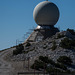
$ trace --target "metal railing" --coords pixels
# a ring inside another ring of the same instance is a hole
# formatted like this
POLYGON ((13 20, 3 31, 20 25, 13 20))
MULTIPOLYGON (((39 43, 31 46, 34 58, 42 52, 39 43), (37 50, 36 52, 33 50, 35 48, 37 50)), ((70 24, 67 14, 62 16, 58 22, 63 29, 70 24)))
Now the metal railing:
POLYGON ((27 74, 31 74, 36 75, 34 74, 38 75, 42 74, 45 75, 49 75, 49 74, 42 72, 18 72, 18 75, 25 74, 23 75, 27 74))

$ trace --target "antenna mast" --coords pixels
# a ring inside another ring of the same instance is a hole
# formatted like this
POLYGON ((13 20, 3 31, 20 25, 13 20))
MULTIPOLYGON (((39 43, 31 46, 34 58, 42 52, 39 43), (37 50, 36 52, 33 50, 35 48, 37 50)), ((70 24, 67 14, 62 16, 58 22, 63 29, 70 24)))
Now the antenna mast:
POLYGON ((45 0, 47 1, 49 0, 45 0))

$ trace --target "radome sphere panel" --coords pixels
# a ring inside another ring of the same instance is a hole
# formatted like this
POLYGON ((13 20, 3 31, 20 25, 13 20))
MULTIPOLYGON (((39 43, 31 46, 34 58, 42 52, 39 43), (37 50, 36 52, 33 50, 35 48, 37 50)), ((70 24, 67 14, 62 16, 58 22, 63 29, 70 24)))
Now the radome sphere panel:
POLYGON ((55 25, 57 22, 59 18, 59 12, 58 8, 54 3, 47 1, 42 1, 44 2, 40 2, 34 9, 33 13, 33 17, 35 21, 38 25, 55 25))

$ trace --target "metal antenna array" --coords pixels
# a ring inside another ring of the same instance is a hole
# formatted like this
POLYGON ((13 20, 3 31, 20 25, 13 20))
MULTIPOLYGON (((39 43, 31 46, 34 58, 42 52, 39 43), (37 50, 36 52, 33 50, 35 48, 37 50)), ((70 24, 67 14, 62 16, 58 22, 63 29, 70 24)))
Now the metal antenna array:
POLYGON ((16 46, 24 42, 25 40, 26 39, 27 39, 30 34, 35 30, 35 27, 31 28, 33 29, 29 29, 29 31, 25 33, 23 37, 22 36, 22 41, 21 41, 18 39, 16 39, 16 46))

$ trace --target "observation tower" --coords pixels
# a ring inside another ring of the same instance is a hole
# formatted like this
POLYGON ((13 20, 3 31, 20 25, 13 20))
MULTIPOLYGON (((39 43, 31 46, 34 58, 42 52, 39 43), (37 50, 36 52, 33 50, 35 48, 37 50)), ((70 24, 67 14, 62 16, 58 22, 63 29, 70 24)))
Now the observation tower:
POLYGON ((39 3, 39 5, 38 3, 34 9, 33 13, 33 17, 37 25, 36 29, 34 30, 30 36, 29 35, 28 41, 33 42, 38 42, 50 37, 55 34, 57 33, 55 32, 59 32, 59 29, 55 27, 54 27, 57 22, 59 18, 59 10, 57 6, 53 3, 47 0, 42 2, 39 3))

